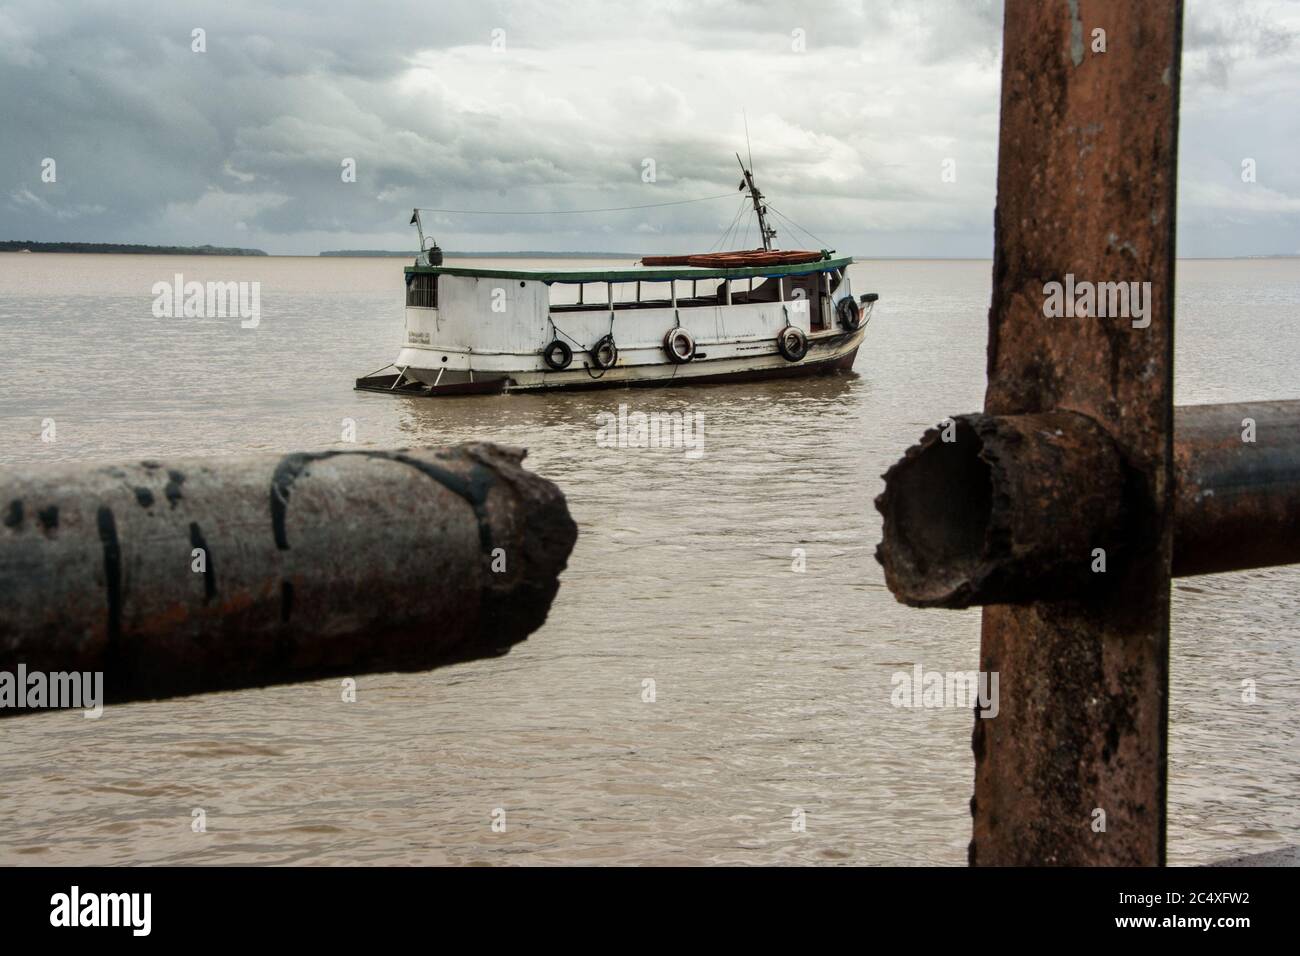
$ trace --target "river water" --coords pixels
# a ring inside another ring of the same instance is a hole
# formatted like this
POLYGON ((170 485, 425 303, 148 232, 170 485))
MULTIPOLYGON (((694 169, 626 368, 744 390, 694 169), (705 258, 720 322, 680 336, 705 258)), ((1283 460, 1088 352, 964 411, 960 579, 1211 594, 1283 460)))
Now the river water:
MULTIPOLYGON (((982 405, 990 262, 881 260, 853 266, 854 289, 882 295, 853 374, 830 379, 665 389, 422 400, 354 392, 351 381, 393 359, 402 332, 402 259, 160 257, 0 254, 0 462, 23 464, 343 447, 343 420, 355 421, 357 447, 395 447, 486 439, 528 447, 530 466, 564 489, 581 534, 547 624, 507 656, 419 674, 361 676, 355 703, 343 702, 338 680, 111 708, 97 722, 63 711, 0 720, 0 863, 771 863, 964 864, 973 769, 970 710, 893 708, 891 676, 902 670, 959 671, 978 668, 979 613, 910 610, 892 600, 873 555, 881 524, 872 504, 885 468, 934 421, 982 405), (244 329, 237 319, 155 319, 151 286, 178 273, 187 280, 260 281, 261 323, 244 329), (680 410, 704 415, 704 454, 598 445, 599 414, 680 410)), ((1300 567, 1175 581, 1173 611, 1169 857, 1195 864, 1299 842, 1300 567), (1242 680, 1256 681, 1255 703, 1243 702, 1242 680)), ((1300 260, 1180 261, 1176 382, 1179 403, 1300 397, 1300 260)))

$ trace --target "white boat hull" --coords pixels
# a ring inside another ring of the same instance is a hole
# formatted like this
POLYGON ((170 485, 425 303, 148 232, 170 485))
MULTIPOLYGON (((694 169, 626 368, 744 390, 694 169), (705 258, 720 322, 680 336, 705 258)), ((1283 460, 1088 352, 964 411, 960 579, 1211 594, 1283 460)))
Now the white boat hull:
POLYGON ((457 361, 430 363, 428 349, 402 349, 394 365, 409 380, 436 387, 503 381, 503 390, 531 390, 710 382, 825 373, 851 368, 865 334, 865 328, 852 332, 838 330, 808 335, 808 352, 798 362, 791 362, 779 353, 774 340, 724 343, 700 343, 697 339, 697 357, 680 365, 669 360, 662 348, 620 350, 617 365, 604 371, 594 366, 588 354, 575 352, 572 366, 561 371, 535 367, 535 355, 465 355, 457 361))

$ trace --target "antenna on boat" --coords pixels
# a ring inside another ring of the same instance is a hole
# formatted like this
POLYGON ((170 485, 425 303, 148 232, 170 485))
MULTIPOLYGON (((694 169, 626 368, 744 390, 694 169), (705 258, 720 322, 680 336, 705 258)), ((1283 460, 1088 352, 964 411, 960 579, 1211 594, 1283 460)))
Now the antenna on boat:
POLYGON ((744 178, 739 187, 742 190, 748 187, 754 210, 758 219, 761 240, 765 251, 770 251, 772 247, 771 240, 775 238, 777 234, 776 230, 768 225, 766 218, 767 207, 763 202, 763 197, 754 182, 751 170, 746 168, 744 163, 737 152, 736 157, 741 167, 744 178))
POLYGON ((747 121, 747 113, 742 107, 742 116, 746 135, 747 151, 747 157, 749 162, 749 166, 752 176, 752 147, 750 139, 747 121))

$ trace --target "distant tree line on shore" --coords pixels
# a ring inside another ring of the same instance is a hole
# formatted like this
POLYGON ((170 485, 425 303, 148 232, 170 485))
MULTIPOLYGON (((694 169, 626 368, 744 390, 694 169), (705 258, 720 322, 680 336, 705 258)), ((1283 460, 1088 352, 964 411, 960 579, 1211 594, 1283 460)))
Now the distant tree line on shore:
POLYGON ((102 253, 173 255, 267 256, 263 250, 206 245, 189 247, 181 246, 162 246, 138 244, 123 244, 84 242, 36 242, 16 241, 0 241, 0 252, 102 253))

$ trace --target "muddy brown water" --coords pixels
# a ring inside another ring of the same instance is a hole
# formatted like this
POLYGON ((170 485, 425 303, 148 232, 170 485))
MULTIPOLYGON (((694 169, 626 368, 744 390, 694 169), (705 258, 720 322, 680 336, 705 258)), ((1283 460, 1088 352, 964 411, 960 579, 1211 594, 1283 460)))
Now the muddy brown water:
MULTIPOLYGON (((905 709, 890 705, 895 673, 977 668, 979 612, 912 611, 893 602, 874 558, 880 473, 933 422, 982 405, 990 263, 977 261, 882 261, 854 265, 853 289, 882 295, 853 373, 827 379, 662 389, 422 400, 353 392, 352 380, 392 359, 401 333, 403 259, 235 258, 0 254, 0 263, 0 462, 25 464, 340 447, 345 418, 355 421, 357 447, 389 447, 488 439, 528 447, 530 466, 562 485, 582 532, 547 624, 507 656, 420 674, 359 676, 355 704, 332 681, 109 708, 98 722, 62 711, 0 721, 0 863, 964 863, 970 826, 971 714, 966 708, 905 709), (261 322, 252 330, 231 319, 154 319, 151 287, 180 273, 187 279, 261 282, 261 322), (702 414, 703 451, 603 447, 598 430, 623 403, 630 411, 702 414), (55 421, 56 441, 41 441, 45 419, 55 421), (806 571, 791 570, 801 548, 806 571)), ((1174 582, 1169 843, 1172 863, 1199 863, 1300 842, 1300 741, 1294 715, 1300 707, 1300 567, 1174 582), (1243 681, 1254 681, 1255 703, 1243 701, 1243 681)), ((1300 397, 1300 260, 1181 261, 1178 268, 1177 399, 1183 403, 1300 397)))

